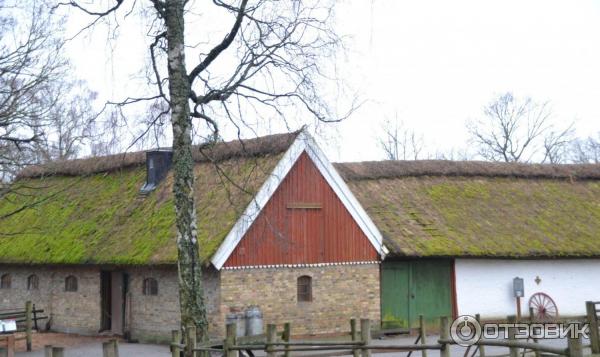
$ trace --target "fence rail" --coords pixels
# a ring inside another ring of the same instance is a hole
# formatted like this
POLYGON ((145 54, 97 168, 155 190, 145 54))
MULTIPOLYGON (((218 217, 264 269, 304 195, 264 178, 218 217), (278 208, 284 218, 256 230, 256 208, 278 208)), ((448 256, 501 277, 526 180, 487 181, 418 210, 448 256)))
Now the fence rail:
MULTIPOLYGON (((215 352, 222 353, 224 357, 238 357, 241 350, 250 356, 254 356, 253 351, 264 351, 268 357, 274 357, 283 353, 283 357, 289 357, 291 352, 336 352, 340 354, 351 354, 355 357, 370 357, 371 353, 384 352, 409 352, 408 356, 414 352, 421 352, 422 357, 427 357, 427 351, 439 351, 441 357, 450 357, 450 347, 457 344, 450 337, 450 321, 448 317, 441 317, 439 333, 440 337, 435 343, 427 342, 425 326, 421 315, 419 322, 418 336, 413 344, 373 344, 371 340, 371 322, 367 319, 360 319, 360 329, 357 328, 359 320, 352 319, 350 323, 350 341, 290 341, 291 328, 290 324, 285 324, 283 332, 277 332, 275 324, 267 324, 267 334, 258 338, 236 337, 236 323, 228 324, 226 328, 226 336, 222 343, 196 344, 195 340, 189 338, 182 344, 181 334, 177 331, 173 331, 172 356, 177 357, 182 353, 189 357, 204 356, 209 352, 215 352)), ((581 338, 572 337, 568 338, 568 348, 562 348, 545 345, 536 339, 523 341, 516 338, 516 328, 508 328, 508 340, 495 340, 483 339, 476 342, 465 351, 465 357, 475 357, 478 351, 480 357, 486 357, 485 350, 486 346, 504 347, 510 349, 508 354, 487 357, 518 357, 523 356, 528 352, 533 352, 537 357, 547 354, 570 357, 583 357, 583 348, 592 347, 593 343, 598 341, 592 338, 592 343, 588 345, 583 345, 581 338), (475 351, 470 355, 470 349, 475 347, 475 351)), ((508 322, 517 322, 516 316, 508 316, 508 322)), ((530 311, 529 323, 534 323, 533 312, 530 311)), ((186 331, 195 335, 195 329, 191 328, 186 331)))
POLYGON ((9 333, 0 334, 0 340, 5 346, 8 355, 14 354, 14 347, 15 341, 26 339, 26 347, 27 351, 31 351, 32 347, 32 330, 39 331, 38 325, 38 321, 47 319, 47 316, 39 316, 38 314, 43 313, 45 310, 36 309, 34 304, 30 301, 26 301, 24 309, 21 310, 17 309, 3 309, 0 313, 0 320, 5 320, 10 319, 15 321, 17 325, 17 330, 9 333), (25 336, 15 337, 14 332, 25 332, 25 336))

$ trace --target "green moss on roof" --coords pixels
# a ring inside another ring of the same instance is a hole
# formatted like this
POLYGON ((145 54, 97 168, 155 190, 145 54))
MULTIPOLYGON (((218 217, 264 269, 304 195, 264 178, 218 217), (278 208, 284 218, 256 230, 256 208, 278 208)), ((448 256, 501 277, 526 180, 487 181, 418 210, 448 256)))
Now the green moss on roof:
POLYGON ((532 179, 501 177, 434 177, 422 176, 355 180, 348 183, 350 187, 382 233, 386 243, 394 255, 419 256, 484 256, 507 257, 563 256, 567 257, 600 256, 600 181, 594 180, 573 181, 557 179, 532 179))
MULTIPOLYGON (((172 177, 168 176, 160 186, 146 197, 141 197, 138 192, 145 180, 145 170, 141 167, 133 167, 108 173, 98 173, 85 176, 56 176, 18 180, 19 186, 29 186, 3 198, 0 202, 0 217, 25 205, 47 198, 42 202, 0 221, 0 262, 10 263, 101 264, 171 264, 176 262, 174 211, 172 195, 172 177)), ((198 216, 198 228, 201 258, 205 261, 212 256, 241 213, 279 160, 281 153, 257 157, 233 158, 220 162, 218 171, 212 163, 201 163, 196 165, 196 201, 198 216)))

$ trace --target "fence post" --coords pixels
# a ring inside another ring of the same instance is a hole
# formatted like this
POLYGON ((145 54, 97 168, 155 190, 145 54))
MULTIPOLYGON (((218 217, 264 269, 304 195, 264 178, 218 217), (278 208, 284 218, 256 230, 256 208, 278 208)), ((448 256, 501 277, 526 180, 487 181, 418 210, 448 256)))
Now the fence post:
POLYGON ((6 352, 5 356, 8 357, 14 357, 15 355, 15 335, 13 334, 8 334, 10 335, 6 335, 6 352))
MULTIPOLYGON (((513 327, 509 327, 508 330, 508 337, 509 341, 515 341, 516 339, 516 329, 513 327)), ((515 347, 509 347, 510 355, 510 357, 518 357, 519 355, 519 348, 515 347)), ((515 324, 517 319, 516 320, 516 316, 512 315, 511 315, 507 317, 507 320, 509 324, 515 324)))
POLYGON ((194 350, 196 347, 196 326, 192 325, 189 325, 186 329, 186 354, 185 352, 186 357, 196 357, 196 353, 194 350))
POLYGON ((450 332, 449 334, 450 327, 448 317, 444 316, 443 315, 440 319, 440 340, 444 340, 443 344, 442 342, 442 347, 440 351, 440 357, 450 357, 450 344, 446 342, 446 341, 450 339, 450 332))
POLYGON ((45 345, 44 348, 44 357, 64 357, 64 348, 62 347, 54 347, 51 345, 45 345))
MULTIPOLYGON (((481 357, 485 357, 485 346, 483 345, 478 345, 476 346, 479 352, 479 356, 481 357)), ((479 324, 481 327, 483 332, 484 327, 481 323, 481 319, 480 314, 476 314, 475 316, 476 320, 479 324)))
POLYGON ((238 352, 237 350, 233 350, 230 348, 236 344, 237 323, 229 323, 226 327, 226 337, 224 343, 224 351, 225 357, 237 357, 238 352))
MULTIPOLYGON (((423 315, 419 315, 419 331, 421 344, 424 345, 427 343, 426 340, 426 330, 423 315)), ((422 357, 427 357, 427 350, 423 349, 422 352, 422 357)))
POLYGON ((102 345, 103 353, 103 357, 119 357, 117 340, 115 339, 111 339, 111 340, 103 342, 102 345))
POLYGON ((37 319, 36 307, 35 304, 32 304, 33 320, 34 328, 38 333, 39 331, 39 329, 37 319))
MULTIPOLYGON (((535 316, 534 309, 535 308, 531 307, 529 309, 529 316, 530 324, 532 324, 536 322, 535 316)), ((534 350, 535 357, 539 357, 541 356, 541 352, 538 350, 534 350)), ((534 337, 532 339, 534 343, 538 344, 538 338, 534 337)))
POLYGON ((370 319, 362 319, 360 320, 361 330, 361 339, 363 343, 363 347, 361 351, 361 353, 362 357, 371 357, 371 352, 368 348, 371 342, 371 328, 370 319))
MULTIPOLYGON (((359 332, 357 326, 357 319, 355 318, 351 318, 350 321, 350 333, 352 342, 358 342, 359 340, 359 332)), ((360 353, 359 349, 353 348, 352 353, 353 353, 353 357, 359 357, 360 353)))
POLYGON ((276 325, 274 324, 268 324, 267 327, 267 337, 266 341, 267 343, 266 347, 267 357, 274 357, 276 356, 275 352, 271 351, 275 349, 275 347, 273 344, 277 342, 277 336, 276 325))
POLYGON ((25 306, 25 310, 26 318, 25 316, 26 340, 26 348, 29 353, 32 349, 32 302, 30 301, 26 301, 25 306))
POLYGON ((583 357, 583 350, 581 336, 573 337, 569 336, 568 341, 568 356, 571 357, 583 357))
MULTIPOLYGON (((285 342, 289 343, 291 339, 291 325, 289 322, 285 322, 287 323, 284 323, 284 328, 282 336, 282 340, 285 342)), ((291 346, 287 345, 283 348, 285 349, 284 356, 285 357, 290 357, 290 350, 289 352, 290 347, 291 346)))
MULTIPOLYGON (((172 343, 175 344, 181 344, 181 331, 179 330, 172 330, 172 343)), ((172 357, 180 357, 181 353, 181 348, 178 346, 171 345, 171 351, 172 357)))
POLYGON ((62 347, 52 347, 52 356, 55 357, 64 357, 64 348, 62 347))
POLYGON ((45 345, 44 348, 44 357, 53 357, 53 349, 52 345, 45 345))
POLYGON ((596 310, 594 302, 590 301, 586 301, 586 310, 589 329, 589 336, 591 344, 591 350, 593 354, 600 353, 600 335, 597 315, 596 314, 596 310))

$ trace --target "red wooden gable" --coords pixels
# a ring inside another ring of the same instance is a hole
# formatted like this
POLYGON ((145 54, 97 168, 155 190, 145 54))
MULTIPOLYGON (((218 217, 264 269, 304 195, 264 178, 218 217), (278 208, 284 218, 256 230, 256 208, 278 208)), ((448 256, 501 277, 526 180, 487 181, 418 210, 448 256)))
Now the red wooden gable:
POLYGON ((304 151, 298 159, 225 263, 225 267, 283 264, 303 264, 372 261, 378 260, 378 253, 330 186, 306 153, 304 151))

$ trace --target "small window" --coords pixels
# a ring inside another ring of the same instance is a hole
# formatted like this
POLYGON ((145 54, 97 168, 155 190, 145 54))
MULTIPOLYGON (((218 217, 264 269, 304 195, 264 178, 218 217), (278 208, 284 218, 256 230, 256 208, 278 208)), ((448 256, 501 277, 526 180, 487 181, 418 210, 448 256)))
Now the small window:
POLYGON ((37 275, 33 274, 27 278, 27 290, 38 290, 39 279, 38 279, 37 275))
POLYGON ((152 278, 145 278, 143 282, 143 294, 146 295, 157 295, 158 293, 158 283, 156 279, 152 278))
POLYGON ((70 292, 76 292, 78 289, 78 282, 76 277, 71 275, 72 276, 68 276, 65 280, 65 291, 70 292))
POLYGON ((3 289, 10 289, 11 287, 11 278, 10 274, 6 273, 8 274, 3 274, 0 278, 0 288, 3 289))
POLYGON ((312 301, 312 278, 309 276, 302 276, 297 279, 297 296, 298 302, 308 302, 312 301))

